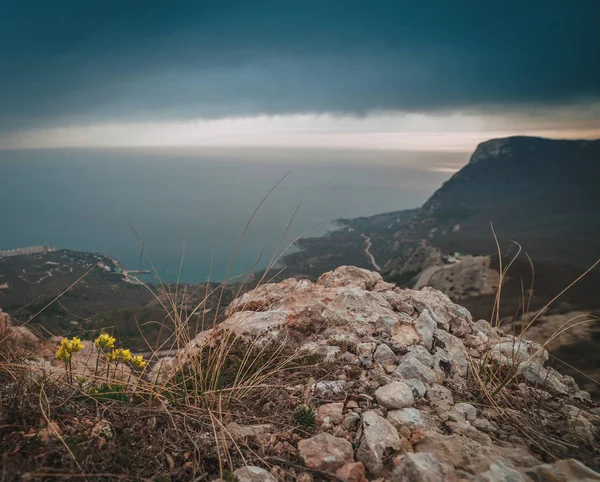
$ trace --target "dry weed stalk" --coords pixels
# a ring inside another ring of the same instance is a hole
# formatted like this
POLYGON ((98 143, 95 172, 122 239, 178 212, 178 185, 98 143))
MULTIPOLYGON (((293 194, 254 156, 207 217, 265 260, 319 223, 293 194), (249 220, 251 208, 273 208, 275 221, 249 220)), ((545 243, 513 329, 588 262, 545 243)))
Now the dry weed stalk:
MULTIPOLYGON (((540 414, 546 402, 545 396, 549 390, 548 383, 549 370, 543 383, 535 387, 530 405, 526 407, 525 400, 516 400, 510 389, 518 382, 524 366, 532 362, 548 344, 569 330, 590 322, 595 322, 600 319, 590 314, 578 315, 568 320, 558 328, 541 344, 539 349, 524 361, 518 363, 515 356, 524 340, 524 336, 528 329, 564 294, 593 270, 600 262, 600 258, 549 301, 526 323, 526 316, 531 306, 535 277, 534 265, 530 257, 526 254, 531 268, 532 279, 526 300, 524 287, 521 279, 521 323, 520 332, 514 334, 512 364, 506 365, 494 359, 493 352, 498 341, 494 340, 493 330, 501 328, 502 320, 500 314, 502 295, 502 286, 508 278, 509 270, 523 250, 517 242, 518 251, 504 268, 501 248, 492 224, 491 228, 497 249, 499 264, 499 283, 495 297, 490 322, 492 328, 483 355, 478 360, 469 356, 468 379, 474 382, 474 392, 478 394, 483 403, 497 411, 502 419, 524 437, 533 446, 554 459, 560 458, 555 452, 555 447, 566 447, 572 450, 584 450, 575 445, 555 436, 544 427, 540 414)), ((596 385, 600 383, 588 376, 596 385)))

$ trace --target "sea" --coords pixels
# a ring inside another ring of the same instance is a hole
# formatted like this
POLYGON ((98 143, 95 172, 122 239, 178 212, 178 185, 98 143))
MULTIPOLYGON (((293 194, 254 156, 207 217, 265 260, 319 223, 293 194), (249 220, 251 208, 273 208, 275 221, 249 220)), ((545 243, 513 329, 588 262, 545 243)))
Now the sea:
POLYGON ((449 176, 447 167, 467 163, 465 154, 443 153, 290 149, 162 149, 62 149, 0 150, 0 250, 39 245, 105 254, 119 260, 126 269, 149 269, 153 265, 162 281, 189 283, 240 279, 243 274, 263 268, 295 249, 294 241, 300 237, 320 236, 335 227, 332 221, 337 218, 352 218, 420 206, 449 176))

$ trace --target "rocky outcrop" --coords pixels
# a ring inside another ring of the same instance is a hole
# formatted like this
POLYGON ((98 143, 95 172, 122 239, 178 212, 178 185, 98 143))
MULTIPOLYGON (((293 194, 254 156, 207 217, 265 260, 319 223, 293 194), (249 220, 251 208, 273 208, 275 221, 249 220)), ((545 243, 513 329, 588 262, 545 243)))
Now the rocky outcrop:
POLYGON ((9 315, 0 309, 0 341, 4 338, 10 339, 14 344, 25 348, 30 348, 37 347, 40 343, 40 339, 27 328, 23 326, 15 326, 11 321, 9 315))
POLYGON ((155 373, 166 379, 182 368, 207 343, 226 329, 261 347, 268 342, 283 344, 328 364, 329 378, 318 380, 308 378, 304 390, 317 410, 317 434, 298 441, 296 450, 306 467, 347 480, 390 480, 441 481, 558 480, 564 464, 569 470, 566 480, 595 480, 594 468, 569 462, 550 464, 551 456, 581 455, 583 463, 592 466, 600 459, 598 440, 599 410, 571 379, 544 365, 549 357, 543 346, 502 333, 483 320, 474 322, 469 312, 435 289, 409 290, 384 282, 378 273, 352 267, 341 267, 320 277, 317 282, 289 279, 280 283, 263 285, 233 301, 223 324, 196 337, 177 357, 164 361, 155 373), (492 385, 494 377, 503 377, 506 386, 492 385))
POLYGON ((465 258, 439 267, 423 285, 427 285, 435 289, 439 290, 457 300, 468 297, 495 294, 498 287, 499 279, 498 271, 490 267, 491 263, 491 256, 469 256, 465 258))

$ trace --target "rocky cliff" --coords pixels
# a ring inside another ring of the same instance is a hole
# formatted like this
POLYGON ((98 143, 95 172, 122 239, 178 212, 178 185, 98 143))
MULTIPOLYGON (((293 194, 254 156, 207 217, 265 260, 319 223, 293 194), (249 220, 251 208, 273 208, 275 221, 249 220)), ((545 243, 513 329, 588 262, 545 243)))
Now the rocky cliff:
MULTIPOLYGON (((600 475, 587 466, 598 469, 600 457, 599 440, 600 410, 571 378, 545 366, 549 356, 543 346, 501 332, 484 320, 473 320, 468 311, 431 287, 415 291, 384 282, 380 274, 346 265, 321 276, 317 282, 289 279, 277 284, 267 284, 243 295, 229 306, 227 320, 218 328, 201 333, 175 357, 158 363, 153 374, 167 380, 176 376, 223 332, 230 331, 256 345, 278 344, 315 357, 328 374, 317 377, 307 376, 305 383, 288 387, 288 397, 315 407, 317 419, 316 434, 282 440, 275 429, 260 428, 254 435, 262 453, 277 453, 280 459, 296 460, 294 478, 308 481, 327 473, 336 480, 356 481, 553 481, 600 480, 600 475)), ((284 472, 273 467, 269 473, 253 466, 242 470, 254 470, 259 480, 285 479, 284 472)), ((271 417, 276 406, 270 401, 264 404, 260 417, 271 417)))
MULTIPOLYGON (((445 252, 465 252, 473 254, 494 254, 496 248, 490 227, 492 223, 504 247, 508 247, 507 240, 517 240, 536 261, 548 261, 587 267, 598 258, 597 244, 600 237, 600 214, 597 208, 600 198, 596 180, 600 174, 600 141, 577 141, 555 140, 530 137, 512 137, 490 140, 479 145, 471 157, 470 162, 442 185, 421 208, 411 222, 396 233, 400 248, 425 239, 445 252)), ((388 264, 387 270, 396 269, 403 259, 388 264)))

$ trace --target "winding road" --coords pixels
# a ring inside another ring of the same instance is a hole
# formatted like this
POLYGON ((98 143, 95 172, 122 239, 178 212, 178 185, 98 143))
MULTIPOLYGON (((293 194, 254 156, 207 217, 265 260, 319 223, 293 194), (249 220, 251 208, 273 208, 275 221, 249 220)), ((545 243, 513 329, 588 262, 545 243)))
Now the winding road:
POLYGON ((412 290, 417 290, 428 284, 433 274, 443 268, 445 266, 430 266, 422 271, 419 276, 412 290))
POLYGON ((372 246, 372 242, 370 237, 364 234, 360 235, 364 238, 366 242, 366 246, 364 250, 365 253, 370 260, 370 261, 373 266, 377 271, 381 271, 381 267, 377 264, 375 259, 373 255, 370 250, 372 246))

